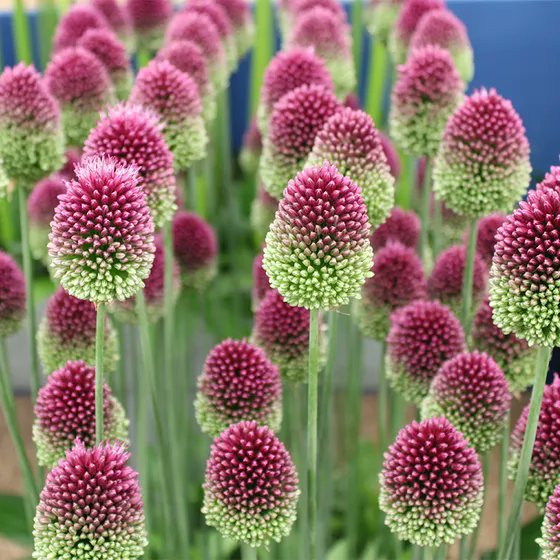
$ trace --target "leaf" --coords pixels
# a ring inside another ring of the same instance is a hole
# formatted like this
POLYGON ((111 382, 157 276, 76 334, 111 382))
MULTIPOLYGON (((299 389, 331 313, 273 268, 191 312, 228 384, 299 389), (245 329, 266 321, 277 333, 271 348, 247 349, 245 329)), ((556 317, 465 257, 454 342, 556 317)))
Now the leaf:
POLYGON ((26 546, 32 546, 32 540, 26 517, 24 498, 18 495, 0 495, 0 534, 5 537, 26 546))

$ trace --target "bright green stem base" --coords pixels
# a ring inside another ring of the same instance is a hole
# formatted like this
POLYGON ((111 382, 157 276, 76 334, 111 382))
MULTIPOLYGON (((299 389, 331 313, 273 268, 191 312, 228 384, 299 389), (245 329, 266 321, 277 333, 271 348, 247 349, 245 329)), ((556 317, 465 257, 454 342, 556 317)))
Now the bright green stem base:
POLYGON ((377 127, 381 128, 383 116, 383 100, 387 71, 387 51, 385 45, 380 41, 373 39, 371 48, 369 69, 368 73, 369 79, 366 103, 366 111, 372 118, 377 127))
POLYGON ((510 435, 510 416, 508 411, 508 413, 504 427, 500 450, 500 461, 499 484, 498 524, 498 550, 502 549, 504 545, 507 518, 506 515, 507 486, 508 474, 507 469, 508 455, 508 451, 510 435))
POLYGON ((256 29, 251 72, 251 83, 250 116, 255 115, 259 101, 261 85, 267 65, 273 54, 273 44, 274 32, 272 2, 269 0, 256 0, 255 5, 255 25, 256 29))
POLYGON ((430 229, 431 189, 431 162, 427 157, 425 167, 424 182, 421 195, 421 209, 420 207, 421 216, 420 253, 424 266, 427 270, 430 252, 430 229))
POLYGON ((242 560, 257 560, 258 556, 257 551, 257 549, 247 545, 243 545, 242 550, 242 560))
POLYGON ((467 338, 470 330, 470 322, 473 300, 473 279, 474 261, 476 249, 477 233, 477 219, 471 221, 468 240, 466 260, 464 273, 462 298, 461 317, 461 321, 467 338))
POLYGON ((536 355, 535 376, 526 428, 518 466, 508 521, 506 535, 503 545, 499 552, 498 560, 508 560, 512 558, 513 549, 516 533, 519 529, 520 517, 524 494, 528 478, 533 448, 536 437, 536 434, 550 358, 552 352, 552 348, 539 348, 536 355))
POLYGON ((105 304, 99 303, 96 309, 97 313, 96 320, 96 335, 95 374, 95 407, 96 429, 96 444, 98 445, 103 441, 104 433, 103 389, 104 379, 104 337, 105 315, 106 309, 105 304))

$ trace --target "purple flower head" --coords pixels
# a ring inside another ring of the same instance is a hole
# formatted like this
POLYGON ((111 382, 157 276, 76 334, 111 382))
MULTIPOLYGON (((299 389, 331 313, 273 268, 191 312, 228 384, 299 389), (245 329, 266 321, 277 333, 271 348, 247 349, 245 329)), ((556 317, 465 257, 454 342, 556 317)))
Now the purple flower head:
POLYGON ((377 228, 370 237, 370 240, 374 253, 392 241, 396 241, 410 248, 416 248, 419 239, 420 229, 420 221, 417 215, 412 211, 404 210, 398 207, 394 207, 386 221, 377 228))
POLYGON ((16 263, 11 256, 4 252, 0 251, 0 339, 10 336, 19 330, 25 316, 26 308, 26 299, 25 282, 23 274, 16 263))
POLYGON ((225 11, 232 25, 235 34, 237 55, 241 58, 249 49, 252 45, 253 41, 254 29, 251 9, 249 3, 244 0, 215 0, 216 4, 222 7, 225 11))
POLYGON ((116 0, 91 0, 91 5, 102 14, 112 29, 122 40, 126 39, 131 33, 131 21, 127 9, 116 0))
POLYGON ((399 179, 401 171, 401 164, 400 160, 399 155, 393 143, 389 137, 385 134, 383 132, 379 132, 380 138, 384 153, 390 168, 391 173, 396 181, 399 179))
POLYGON ((133 27, 137 36, 137 41, 141 43, 146 47, 155 51, 161 46, 161 42, 167 25, 171 18, 173 13, 173 6, 171 0, 126 0, 126 8, 128 13, 133 27))
POLYGON ((82 157, 82 153, 80 149, 76 148, 67 148, 64 154, 65 161, 63 166, 58 170, 57 174, 61 176, 66 182, 75 178, 75 168, 80 162, 82 157))
POLYGON ((502 224, 506 218, 505 214, 499 212, 495 212, 478 220, 477 227, 477 237, 476 248, 478 253, 489 266, 491 264, 494 252, 494 248, 496 241, 495 237, 498 229, 502 224))
POLYGON ((537 542, 541 548, 542 560, 556 560, 560 555, 560 485, 558 485, 549 499, 546 507, 544 519, 542 527, 542 538, 537 540, 537 542))
POLYGON ((252 268, 253 288, 253 302, 256 309, 265 296, 267 292, 271 290, 268 277, 263 267, 263 254, 259 253, 254 259, 252 268))
POLYGON ((82 4, 75 4, 62 16, 57 26, 54 38, 53 48, 55 53, 63 49, 76 46, 83 34, 90 29, 109 29, 109 24, 102 13, 92 5, 82 4))

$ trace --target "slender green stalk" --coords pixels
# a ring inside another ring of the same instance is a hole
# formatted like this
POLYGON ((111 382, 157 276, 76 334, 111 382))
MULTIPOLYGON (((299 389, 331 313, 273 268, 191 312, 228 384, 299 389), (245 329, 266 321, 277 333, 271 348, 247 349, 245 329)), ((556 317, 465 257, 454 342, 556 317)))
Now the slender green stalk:
POLYGON ((503 545, 499 552, 498 560, 508 560, 511 556, 516 532, 519 526, 524 494, 528 478, 532 454, 543 397, 544 390, 552 348, 539 348, 536 355, 535 376, 526 428, 517 471, 505 538, 503 545))
POLYGON ((431 162, 429 158, 426 159, 424 178, 424 182, 422 190, 421 206, 420 211, 421 217, 420 250, 420 254, 425 267, 427 266, 429 260, 430 244, 430 231, 431 187, 431 162))
POLYGON ((468 556, 468 538, 465 536, 461 538, 460 543, 460 560, 470 560, 468 556))
POLYGON ((95 369, 95 407, 96 429, 96 444, 99 445, 102 441, 104 437, 104 421, 103 398, 104 370, 104 346, 105 324, 105 314, 106 308, 104 303, 99 303, 96 308, 97 312, 96 317, 96 340, 95 369))
POLYGON ((380 452, 380 461, 387 448, 387 414, 388 392, 388 386, 385 371, 386 342, 381 342, 381 360, 379 369, 378 388, 378 400, 377 404, 378 420, 378 441, 380 452))
MULTIPOLYGON (((489 483, 490 455, 488 451, 482 459, 483 475, 484 495, 487 495, 487 490, 489 486, 488 481, 489 483)), ((475 558, 479 535, 481 523, 482 519, 480 519, 474 531, 471 536, 470 541, 470 547, 469 558, 475 558)))
POLYGON ((14 0, 13 15, 13 22, 14 36, 16 56, 18 60, 29 64, 32 62, 31 37, 26 9, 23 0, 14 0))
POLYGON ((442 227, 442 211, 441 202, 436 201, 434 205, 434 212, 432 229, 433 233, 432 245, 433 245, 433 253, 434 260, 438 256, 441 250, 441 244, 443 240, 441 235, 442 227))
POLYGON ((257 560, 258 556, 257 551, 258 550, 248 545, 243 545, 242 548, 242 560, 257 560))
POLYGON ((434 552, 435 552, 433 548, 431 547, 424 547, 424 560, 434 560, 435 557, 434 552))
POLYGON ((416 193, 415 184, 414 159, 406 154, 399 152, 399 158, 401 162, 401 173, 396 186, 395 199, 396 205, 406 210, 415 206, 415 197, 416 193))
POLYGON ((20 221, 23 268, 25 278, 27 307, 27 331, 29 350, 31 365, 31 384, 33 401, 36 400, 41 383, 36 342, 36 331, 37 333, 35 302, 33 287, 33 266, 29 241, 29 224, 27 210, 27 204, 24 185, 17 185, 20 221))
POLYGON ((125 351, 125 346, 124 325, 118 321, 115 325, 120 356, 118 362, 114 385, 118 399, 126 408, 127 390, 127 376, 126 367, 127 361, 125 351))
POLYGON ((512 559, 513 560, 522 560, 520 559, 521 545, 521 524, 518 524, 516 530, 513 544, 512 559))
POLYGON ((361 76, 362 61, 363 39, 364 26, 363 21, 363 0, 353 0, 351 11, 352 33, 352 45, 354 66, 356 70, 357 75, 361 76))
POLYGON ((337 341, 339 321, 339 313, 335 310, 329 311, 329 318, 327 334, 328 338, 328 352, 326 365, 323 378, 323 382, 320 403, 320 410, 319 419, 320 427, 319 438, 321 446, 325 445, 326 440, 330 427, 332 406, 333 386, 333 374, 337 350, 337 341))
POLYGON ((269 0, 256 0, 255 5, 255 23, 256 29, 251 72, 251 80, 250 117, 256 113, 259 100, 262 81, 267 65, 273 54, 274 27, 273 23, 272 2, 269 0))
POLYGON ((377 126, 381 126, 383 115, 383 101, 385 86, 387 63, 387 53, 386 46, 379 40, 372 39, 370 58, 370 62, 368 72, 368 87, 366 103, 366 112, 370 115, 377 126))
POLYGON ((498 550, 502 549, 504 545, 507 517, 506 519, 507 483, 508 478, 507 473, 508 452, 510 433, 510 416, 508 412, 504 427, 500 450, 499 492, 498 517, 498 550))
POLYGON ((475 218, 470 224, 465 267, 463 282, 462 307, 461 310, 461 322, 465 331, 465 334, 468 336, 470 329, 470 318, 472 306, 473 277, 474 261, 476 249, 477 231, 477 222, 475 218))
POLYGON ((318 309, 311 309, 310 314, 309 352, 308 394, 307 413, 307 467, 308 491, 309 541, 308 556, 309 560, 316 560, 317 510, 317 453, 318 387, 319 361, 319 313, 318 309))
POLYGON ((50 58, 53 39, 54 34, 58 20, 58 13, 54 0, 40 0, 39 21, 40 56, 43 70, 50 58))
POLYGON ((149 50, 141 46, 139 46, 137 53, 137 65, 139 69, 144 67, 147 66, 150 61, 152 57, 152 55, 149 50))

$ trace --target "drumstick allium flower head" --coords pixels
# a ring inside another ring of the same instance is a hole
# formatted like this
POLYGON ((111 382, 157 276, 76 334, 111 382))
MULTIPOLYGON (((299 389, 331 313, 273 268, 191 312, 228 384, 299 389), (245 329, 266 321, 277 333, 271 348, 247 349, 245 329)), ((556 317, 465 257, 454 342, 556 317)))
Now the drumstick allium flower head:
POLYGON ((549 499, 546 507, 544 519, 542 527, 542 538, 538 539, 537 542, 541 548, 542 560, 556 560, 560 555, 560 483, 555 489, 553 493, 549 499))
POLYGON ((135 32, 137 44, 152 51, 156 51, 161 45, 166 27, 173 13, 173 6, 171 0, 126 0, 126 9, 129 15, 135 32))
POLYGON ((394 207, 391 211, 386 221, 375 229, 370 239, 373 250, 377 251, 392 241, 396 241, 407 247, 416 248, 419 239, 420 229, 420 221, 417 215, 412 211, 404 210, 398 207, 394 207))
POLYGON ((79 40, 89 29, 109 29, 109 23, 101 12, 92 5, 84 4, 75 4, 70 7, 67 12, 63 15, 58 23, 53 41, 53 51, 56 53, 61 50, 71 47, 76 47, 79 40))
MULTIPOLYGON (((44 371, 48 374, 64 366, 68 361, 81 360, 91 366, 95 366, 96 312, 95 305, 89 301, 79 299, 69 294, 63 288, 59 288, 47 302, 45 315, 40 324, 37 335, 38 351, 44 371)), ((118 340, 109 320, 106 318, 104 337, 104 369, 109 372, 114 372, 119 358, 118 340)))
POLYGON ((195 405, 197 420, 203 432, 215 437, 230 425, 240 421, 256 421, 260 425, 267 425, 276 432, 280 427, 282 416, 282 404, 281 381, 279 370, 267 357, 260 348, 244 340, 227 339, 213 348, 206 359, 203 372, 198 381, 198 391, 195 405))
POLYGON ((394 203, 394 180, 387 161, 380 136, 370 116, 365 111, 343 108, 328 119, 317 134, 307 165, 322 165, 325 160, 336 166, 340 173, 347 176, 361 188, 370 224, 373 230, 385 221, 394 203))
POLYGON ((267 292, 271 290, 268 277, 262 265, 263 263, 263 256, 261 252, 253 259, 252 273, 253 287, 252 285, 253 305, 256 310, 261 302, 264 298, 267 292))
POLYGON ((432 381, 428 395, 422 404, 422 418, 444 415, 464 436, 475 449, 481 455, 493 448, 501 438, 511 402, 511 396, 504 374, 496 362, 486 354, 475 351, 462 353, 444 363, 432 381))
POLYGON ((16 180, 20 186, 30 190, 34 183, 60 168, 63 162, 63 136, 58 105, 41 76, 33 67, 21 63, 12 68, 6 67, 0 75, 0 163, 7 178, 16 180))
POLYGON ((11 256, 4 252, 0 251, 0 340, 13 334, 19 330, 24 319, 26 311, 26 301, 25 280, 22 272, 11 256))
POLYGON ((80 560, 138 560, 143 556, 147 541, 142 500, 137 473, 126 464, 130 455, 122 443, 104 444, 88 450, 80 441, 49 473, 36 512, 34 527, 34 558, 41 560, 47 558, 72 558, 78 550, 80 560))
POLYGON ((443 363, 466 349, 465 335, 460 323, 450 309, 437 301, 415 301, 394 312, 391 317, 391 325, 387 340, 387 353, 386 360, 387 376, 392 386, 408 401, 419 404, 427 394, 432 380, 443 363))
MULTIPOLYGON (((35 417, 33 428, 33 438, 37 448, 38 461, 41 466, 52 469, 78 441, 88 447, 95 445, 95 369, 80 361, 69 361, 64 366, 50 374, 44 387, 40 389, 34 411, 35 417)), ((128 424, 123 407, 113 395, 108 385, 104 383, 103 392, 104 426, 104 439, 126 441, 128 436, 128 424)))
POLYGON ((524 194, 529 184, 531 169, 529 158, 529 145, 521 119, 510 102, 502 97, 493 89, 481 89, 468 96, 447 122, 438 153, 434 161, 433 180, 435 194, 454 212, 472 218, 479 218, 491 212, 508 211, 524 194))
POLYGON ((132 30, 130 16, 124 5, 117 0, 91 0, 91 5, 102 14, 112 30, 116 33, 120 40, 126 43, 130 42, 132 30))
POLYGON ((479 254, 487 265, 491 265, 496 241, 495 237, 498 229, 502 224, 507 216, 504 213, 496 212, 479 219, 477 225, 477 234, 476 249, 479 254))
POLYGON ((398 67, 398 77, 392 92, 391 112, 389 117, 391 134, 398 146, 411 155, 433 157, 437 153, 443 131, 449 118, 462 102, 464 85, 455 68, 449 53, 439 47, 428 46, 412 51, 406 63, 398 67))
POLYGON ((372 274, 373 252, 368 238, 370 226, 360 188, 347 177, 340 174, 334 165, 325 162, 321 167, 310 167, 299 173, 288 183, 274 220, 266 237, 263 266, 270 280, 271 287, 278 290, 288 304, 305 308, 326 310, 346 304, 350 299, 360 297, 361 286, 372 274))
POLYGON ((253 44, 254 36, 254 26, 251 9, 248 3, 243 0, 216 0, 216 4, 222 7, 225 11, 231 22, 235 36, 237 54, 240 59, 244 56, 253 44))
POLYGON ((76 170, 77 179, 69 182, 67 192, 60 197, 60 202, 55 211, 49 245, 49 254, 54 275, 71 295, 96 303, 110 303, 115 300, 126 300, 143 287, 143 281, 148 277, 154 257, 154 224, 139 182, 137 170, 132 166, 126 167, 111 159, 91 158, 85 160, 76 170))
POLYGON ((268 133, 264 139, 263 152, 260 164, 260 174, 267 191, 276 198, 280 198, 289 180, 293 178, 305 165, 313 146, 316 136, 328 119, 342 108, 333 92, 323 86, 315 84, 308 86, 301 86, 283 96, 275 105, 269 123, 268 133))
POLYGON ((478 524, 483 504, 484 485, 482 468, 476 452, 458 430, 444 417, 427 419, 419 423, 414 421, 399 432, 396 440, 385 455, 383 469, 380 475, 380 506, 386 515, 386 524, 399 538, 420 546, 437 546, 454 543, 459 537, 470 534, 478 524))

